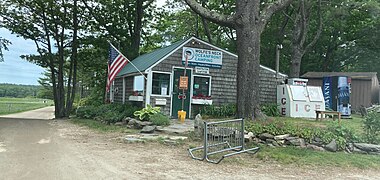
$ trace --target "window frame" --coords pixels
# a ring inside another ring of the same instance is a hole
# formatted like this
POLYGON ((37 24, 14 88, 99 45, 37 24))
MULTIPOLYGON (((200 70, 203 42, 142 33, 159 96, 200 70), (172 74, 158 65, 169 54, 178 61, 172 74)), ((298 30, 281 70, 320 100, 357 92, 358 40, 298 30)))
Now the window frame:
POLYGON ((156 71, 152 71, 152 78, 150 90, 150 95, 154 97, 170 97, 171 95, 172 77, 172 73, 170 72, 156 71), (154 80, 153 78, 155 73, 158 74, 165 74, 169 75, 169 77, 168 92, 169 92, 168 95, 154 94, 153 91, 153 80, 154 80))
POLYGON ((209 78, 209 89, 208 96, 210 96, 212 100, 212 93, 211 95, 212 89, 211 91, 212 85, 212 76, 208 75, 202 75, 194 74, 193 77, 192 83, 192 87, 191 88, 193 89, 192 94, 191 98, 192 97, 194 96, 194 91, 195 77, 208 78, 209 78))

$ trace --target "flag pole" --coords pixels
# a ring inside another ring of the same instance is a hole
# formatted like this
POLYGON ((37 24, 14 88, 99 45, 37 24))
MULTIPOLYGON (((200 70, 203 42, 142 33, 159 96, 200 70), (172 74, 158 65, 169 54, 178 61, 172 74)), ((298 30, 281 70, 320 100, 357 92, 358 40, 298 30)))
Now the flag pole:
POLYGON ((135 68, 145 79, 146 81, 147 79, 145 76, 133 63, 127 58, 116 48, 115 47, 111 42, 107 40, 108 43, 120 54, 135 68))

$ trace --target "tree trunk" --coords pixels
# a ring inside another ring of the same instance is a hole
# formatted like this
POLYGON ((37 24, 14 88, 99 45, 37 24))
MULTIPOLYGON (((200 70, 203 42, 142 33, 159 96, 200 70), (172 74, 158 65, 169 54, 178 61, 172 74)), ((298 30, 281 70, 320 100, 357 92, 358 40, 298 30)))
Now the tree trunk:
POLYGON ((292 51, 291 58, 292 56, 290 72, 289 77, 292 78, 296 78, 300 77, 300 73, 301 63, 303 55, 302 50, 297 46, 293 46, 292 51))
POLYGON ((255 115, 259 115, 260 113, 259 87, 260 55, 260 32, 257 26, 254 25, 250 27, 240 28, 236 28, 237 34, 237 51, 239 55, 238 60, 238 68, 237 72, 238 82, 237 99, 238 107, 238 117, 242 117, 250 119, 254 119, 255 115))

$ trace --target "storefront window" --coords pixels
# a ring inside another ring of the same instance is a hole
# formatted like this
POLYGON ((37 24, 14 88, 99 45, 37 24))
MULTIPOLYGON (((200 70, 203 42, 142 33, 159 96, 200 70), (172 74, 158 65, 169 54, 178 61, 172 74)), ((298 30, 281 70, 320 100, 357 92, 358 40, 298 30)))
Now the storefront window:
POLYGON ((152 94, 155 95, 169 95, 169 90, 170 78, 170 74, 158 73, 153 73, 152 88, 152 94))
POLYGON ((194 76, 193 93, 193 98, 196 99, 211 99, 211 95, 210 91, 211 87, 211 77, 208 77, 194 76))
POLYGON ((134 93, 133 95, 136 96, 142 96, 144 91, 144 76, 135 76, 134 79, 134 83, 133 87, 134 93))

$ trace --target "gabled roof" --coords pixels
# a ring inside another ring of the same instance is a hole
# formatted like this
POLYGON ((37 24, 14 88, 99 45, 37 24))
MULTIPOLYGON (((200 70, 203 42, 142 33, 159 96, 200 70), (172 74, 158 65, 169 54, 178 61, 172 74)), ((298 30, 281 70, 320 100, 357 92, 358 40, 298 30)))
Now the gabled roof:
MULTIPOLYGON (((138 72, 137 68, 138 69, 142 72, 152 68, 165 59, 177 50, 192 40, 196 40, 201 42, 213 48, 221 51, 235 57, 239 57, 237 55, 215 46, 195 37, 190 37, 176 42, 170 45, 153 51, 149 53, 144 54, 138 57, 131 61, 134 65, 134 66, 130 63, 129 63, 119 72, 117 76, 119 77, 138 72)), ((270 71, 274 73, 276 72, 276 71, 265 66, 260 65, 260 68, 270 71)), ((287 75, 280 73, 279 74, 280 76, 287 77, 287 75)))
POLYGON ((157 62, 178 48, 187 41, 191 39, 190 38, 186 38, 188 39, 181 40, 174 43, 170 45, 153 51, 149 53, 144 54, 138 57, 131 61, 136 67, 135 69, 131 63, 129 63, 118 73, 117 77, 123 76, 129 74, 138 72, 136 68, 138 68, 141 72, 143 72, 157 62))
POLYGON ((307 78, 322 78, 325 76, 348 76, 352 78, 353 79, 371 79, 378 74, 376 73, 378 72, 308 72, 303 75, 300 77, 307 78))

